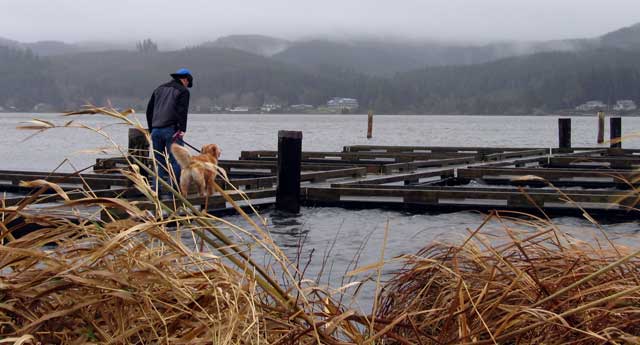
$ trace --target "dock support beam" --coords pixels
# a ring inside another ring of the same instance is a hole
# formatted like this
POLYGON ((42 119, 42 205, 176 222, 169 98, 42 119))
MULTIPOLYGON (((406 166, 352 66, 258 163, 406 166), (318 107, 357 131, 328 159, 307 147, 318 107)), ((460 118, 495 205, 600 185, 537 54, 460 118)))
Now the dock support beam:
POLYGON ((559 148, 568 150, 571 149, 571 118, 558 118, 559 126, 559 148))
POLYGON ((368 113, 368 122, 367 135, 367 139, 371 139, 372 138, 373 122, 373 113, 374 112, 370 111, 368 113))
POLYGON ((600 110, 597 114, 598 118, 598 124, 597 143, 601 145, 604 141, 605 118, 605 113, 601 111, 600 110))
POLYGON ((276 199, 276 209, 282 211, 294 213, 299 213, 300 209, 300 190, 301 172, 302 150, 302 132, 298 131, 282 131, 278 132, 277 182, 276 199))
POLYGON ((622 135, 621 124, 621 118, 619 117, 613 117, 611 118, 610 119, 610 141, 611 139, 610 147, 613 148, 622 148, 622 144, 621 139, 622 135))

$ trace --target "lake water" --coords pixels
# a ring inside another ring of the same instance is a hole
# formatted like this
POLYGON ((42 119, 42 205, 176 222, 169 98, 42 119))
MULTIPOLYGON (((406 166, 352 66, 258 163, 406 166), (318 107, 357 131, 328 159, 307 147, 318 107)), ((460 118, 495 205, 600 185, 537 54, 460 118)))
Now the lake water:
MULTIPOLYGON (((364 144, 387 145, 525 147, 557 147, 557 116, 374 116, 374 139, 366 140, 367 116, 357 115, 190 115, 186 140, 194 146, 210 143, 218 143, 223 150, 222 159, 237 159, 242 150, 277 149, 277 130, 303 130, 303 149, 309 151, 340 151, 344 145, 364 144)), ((482 223, 483 216, 473 212, 463 212, 452 214, 410 214, 381 210, 348 211, 337 208, 304 208, 298 217, 283 217, 268 209, 263 215, 266 219, 268 229, 276 241, 292 259, 298 255, 298 243, 304 242, 301 254, 303 262, 314 253, 306 275, 313 278, 322 271, 321 283, 337 287, 343 283, 339 278, 348 270, 378 261, 383 243, 385 228, 389 229, 385 258, 415 252, 435 240, 448 241, 462 239, 469 229, 474 229, 482 223), (359 254, 358 265, 351 263, 359 254)), ((35 117, 62 124, 69 120, 56 115, 0 114, 0 154, 2 158, 0 169, 51 170, 67 159, 60 169, 68 172, 94 164, 97 154, 83 152, 112 145, 109 141, 88 130, 78 129, 54 129, 23 141, 34 132, 15 129, 22 122, 35 117)), ((572 146, 595 146, 597 119, 593 117, 572 117, 572 146)), ((127 143, 127 129, 101 117, 81 116, 76 121, 98 127, 103 126, 114 142, 125 147, 127 143)), ((636 233, 640 228, 637 222, 605 225, 611 237, 621 244, 633 246, 640 244, 636 233)), ((576 218, 556 218, 555 222, 575 236, 588 240, 597 234, 594 227, 584 220, 576 218)), ((631 136, 640 129, 640 118, 626 116, 622 121, 623 136, 631 136)), ((369 309, 374 290, 370 287, 362 290, 360 298, 355 300, 364 309, 369 309)), ((627 148, 640 148, 640 139, 631 137, 622 144, 627 148)), ((232 222, 245 226, 244 221, 238 217, 230 217, 232 222)), ((488 229, 499 229, 501 224, 489 224, 488 229)), ((608 122, 605 137, 609 138, 608 122)))
MULTIPOLYGON (((203 115, 189 115, 188 131, 185 140, 198 147, 206 143, 218 143, 223 150, 222 159, 237 159, 242 150, 252 150, 277 149, 277 130, 303 130, 303 151, 341 151, 343 146, 359 144, 388 145, 524 147, 558 147, 557 117, 545 116, 393 116, 376 115, 374 122, 374 134, 371 140, 366 139, 367 116, 362 115, 203 115)), ((74 129, 57 129, 42 133, 26 141, 22 141, 34 132, 15 129, 22 122, 36 117, 61 125, 70 119, 58 115, 0 114, 0 154, 3 159, 0 169, 20 169, 43 170, 53 169, 66 158, 78 168, 95 163, 96 154, 82 152, 111 145, 111 143, 88 130, 74 129)), ((595 146, 597 119, 593 117, 573 117, 572 122, 572 146, 595 146)), ((127 147, 127 129, 121 126, 112 126, 104 129, 116 143, 127 147)), ((640 117, 625 117, 622 121, 623 136, 640 131, 640 117)), ((77 121, 94 126, 102 126, 112 123, 103 117, 83 116, 73 118, 77 121)), ((640 139, 630 138, 622 144, 628 148, 640 148, 640 139)), ((75 170, 69 165, 65 165, 61 168, 68 172, 75 170)), ((609 137, 607 121, 605 137, 609 137)))

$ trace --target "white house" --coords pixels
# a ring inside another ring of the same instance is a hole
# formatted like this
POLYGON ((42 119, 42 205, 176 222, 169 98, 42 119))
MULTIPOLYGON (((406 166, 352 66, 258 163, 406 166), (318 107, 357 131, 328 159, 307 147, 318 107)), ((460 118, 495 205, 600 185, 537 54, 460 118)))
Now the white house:
POLYGON ((583 111, 590 111, 604 109, 608 106, 601 101, 596 100, 592 100, 585 103, 576 107, 576 110, 583 111))
POLYGON ((288 107, 292 110, 302 111, 309 110, 314 108, 313 105, 305 104, 295 104, 288 107))
POLYGON ((249 111, 249 107, 245 106, 238 106, 231 108, 227 108, 227 111, 233 113, 248 113, 249 111))
POLYGON ((634 101, 630 100, 618 100, 616 104, 613 109, 615 110, 613 111, 622 111, 624 112, 629 111, 633 111, 637 109, 637 107, 634 101))
POLYGON ((340 109, 338 110, 346 109, 351 111, 359 108, 359 104, 357 99, 349 98, 333 97, 335 98, 333 98, 327 102, 327 107, 331 109, 340 109))
POLYGON ((260 109, 261 112, 268 113, 281 109, 281 105, 277 104, 271 104, 265 103, 267 104, 263 104, 260 109))

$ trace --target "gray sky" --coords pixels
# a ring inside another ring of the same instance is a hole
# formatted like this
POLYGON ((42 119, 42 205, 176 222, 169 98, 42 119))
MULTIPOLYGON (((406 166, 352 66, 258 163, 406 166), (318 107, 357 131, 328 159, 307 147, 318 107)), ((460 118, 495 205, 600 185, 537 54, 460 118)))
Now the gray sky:
POLYGON ((69 42, 93 40, 134 41, 148 37, 161 41, 172 41, 178 45, 192 44, 230 34, 261 34, 293 39, 314 36, 330 36, 349 37, 367 35, 450 40, 540 40, 593 37, 618 28, 640 22, 640 0, 386 0, 231 0, 227 1, 205 0, 0 0, 0 37, 29 42, 39 40, 63 40, 69 42))

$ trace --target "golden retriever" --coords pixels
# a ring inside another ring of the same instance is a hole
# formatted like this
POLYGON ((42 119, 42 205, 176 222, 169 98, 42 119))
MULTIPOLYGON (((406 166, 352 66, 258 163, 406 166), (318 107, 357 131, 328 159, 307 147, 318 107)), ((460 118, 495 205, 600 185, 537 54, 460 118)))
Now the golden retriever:
POLYGON ((218 159, 222 152, 216 144, 209 144, 203 146, 200 154, 194 156, 190 155, 187 149, 174 143, 171 147, 171 151, 181 168, 180 183, 180 191, 182 195, 186 197, 192 182, 197 185, 198 191, 201 196, 209 196, 213 194, 214 190, 214 182, 217 175, 217 169, 218 159))

